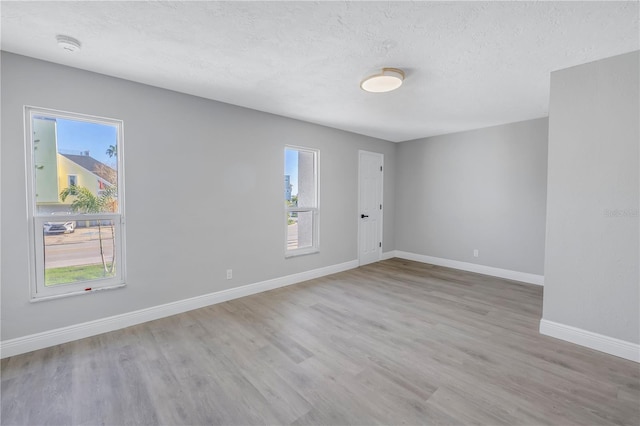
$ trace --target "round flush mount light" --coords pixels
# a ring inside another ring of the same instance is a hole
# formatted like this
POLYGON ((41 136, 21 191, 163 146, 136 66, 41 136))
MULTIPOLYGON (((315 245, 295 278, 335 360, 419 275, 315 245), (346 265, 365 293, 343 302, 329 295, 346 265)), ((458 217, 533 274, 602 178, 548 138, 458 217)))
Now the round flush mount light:
POLYGON ((56 38, 58 46, 65 50, 69 52, 74 52, 79 51, 81 47, 81 43, 76 39, 72 37, 64 35, 57 35, 56 38))
POLYGON ((405 75, 402 70, 395 68, 382 68, 381 72, 368 77, 361 82, 360 87, 367 92, 379 93, 388 92, 397 89, 402 85, 405 75))

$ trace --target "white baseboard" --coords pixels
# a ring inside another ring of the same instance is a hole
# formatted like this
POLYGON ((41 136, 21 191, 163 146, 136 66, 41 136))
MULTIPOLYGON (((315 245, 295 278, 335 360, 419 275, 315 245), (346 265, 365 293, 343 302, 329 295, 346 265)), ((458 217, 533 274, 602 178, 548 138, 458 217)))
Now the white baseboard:
POLYGON ((0 342, 0 358, 4 358, 84 338, 158 319, 234 299, 282 287, 344 271, 358 267, 358 260, 347 262, 246 285, 203 295, 127 313, 92 321, 0 342))
POLYGON ((583 346, 622 358, 640 363, 640 345, 592 332, 582 329, 543 319, 540 322, 540 333, 552 337, 583 346))
POLYGON ((544 286, 544 276, 528 273, 498 268, 482 265, 459 261, 429 256, 396 250, 394 253, 395 257, 441 266, 498 277, 537 285, 544 286))
POLYGON ((382 253, 380 261, 381 260, 385 260, 397 257, 395 249, 391 251, 385 252, 382 253))

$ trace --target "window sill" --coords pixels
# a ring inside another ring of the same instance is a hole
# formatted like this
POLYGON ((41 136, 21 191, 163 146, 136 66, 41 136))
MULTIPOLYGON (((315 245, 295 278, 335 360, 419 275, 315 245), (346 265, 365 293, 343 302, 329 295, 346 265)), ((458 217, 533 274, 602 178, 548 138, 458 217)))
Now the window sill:
POLYGON ((66 293, 51 295, 36 296, 32 296, 30 300, 31 303, 36 303, 50 300, 82 295, 91 294, 107 290, 112 290, 122 288, 126 286, 126 283, 96 288, 89 290, 83 290, 66 293))
POLYGON ((312 254, 319 253, 319 249, 317 248, 311 248, 307 249, 293 250, 285 253, 285 259, 290 258, 308 255, 312 254))

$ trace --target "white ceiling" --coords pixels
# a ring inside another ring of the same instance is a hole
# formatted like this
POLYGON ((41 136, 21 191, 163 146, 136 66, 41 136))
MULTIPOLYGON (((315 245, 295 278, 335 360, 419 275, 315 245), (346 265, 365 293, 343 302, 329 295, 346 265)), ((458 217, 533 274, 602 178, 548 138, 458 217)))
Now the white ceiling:
POLYGON ((1 48, 15 53, 276 114, 394 141, 406 140, 546 116, 548 112, 549 72, 639 49, 639 2, 204 2, 13 2, 1 1, 1 48), (408 76, 400 90, 384 94, 368 94, 359 88, 360 79, 383 66, 403 68, 408 76), (56 46, 56 34, 70 35, 82 41, 82 50, 72 55, 56 46))

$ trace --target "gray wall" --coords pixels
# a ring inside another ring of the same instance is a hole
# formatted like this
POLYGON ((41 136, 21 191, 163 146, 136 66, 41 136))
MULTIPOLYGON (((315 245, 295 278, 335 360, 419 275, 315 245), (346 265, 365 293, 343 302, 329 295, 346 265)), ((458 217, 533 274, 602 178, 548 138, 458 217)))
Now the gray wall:
POLYGON ((549 125, 549 146, 548 199, 545 270, 544 319, 635 343, 640 343, 639 250, 639 116, 639 52, 634 52, 552 73, 549 125))
POLYGON ((397 250, 423 255, 478 264, 515 271, 542 275, 544 259, 547 142, 548 122, 546 118, 532 120, 470 131, 427 138, 399 144, 396 183, 396 244, 397 250), (479 257, 473 257, 473 249, 479 249, 479 257))
MULTIPOLYGON (((2 112, 1 155, 1 290, 2 340, 9 339, 149 307, 238 286, 357 259, 357 189, 358 149, 384 153, 386 165, 384 186, 385 202, 393 206, 395 144, 375 139, 53 64, 3 52, 1 67, 2 112), (125 289, 35 303, 29 303, 28 228, 26 207, 23 105, 31 105, 124 120, 124 148, 125 152, 128 285, 125 289), (286 144, 320 148, 321 253, 288 259, 284 257, 283 149, 286 144), (233 280, 225 280, 225 270, 233 268, 233 280)), ((384 251, 394 250, 393 208, 385 212, 384 251)))

